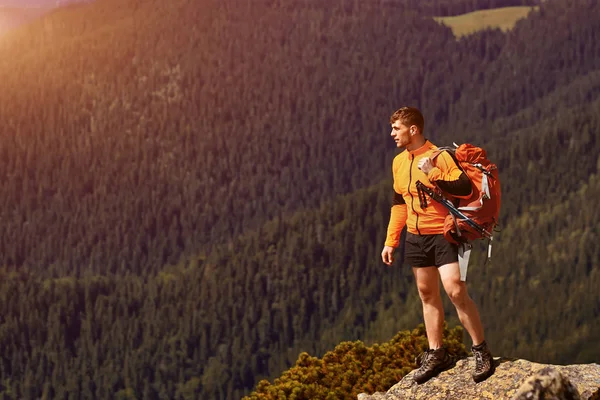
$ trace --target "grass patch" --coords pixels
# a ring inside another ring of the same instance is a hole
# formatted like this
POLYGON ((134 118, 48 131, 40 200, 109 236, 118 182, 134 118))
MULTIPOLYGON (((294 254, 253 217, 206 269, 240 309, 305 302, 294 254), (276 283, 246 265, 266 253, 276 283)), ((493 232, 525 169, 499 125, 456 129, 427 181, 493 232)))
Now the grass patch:
POLYGON ((512 29, 518 20, 526 17, 531 10, 537 10, 539 7, 521 6, 508 7, 486 10, 481 10, 456 16, 444 17, 433 17, 438 23, 442 23, 451 28, 454 34, 457 38, 466 35, 488 28, 499 28, 504 31, 512 29))

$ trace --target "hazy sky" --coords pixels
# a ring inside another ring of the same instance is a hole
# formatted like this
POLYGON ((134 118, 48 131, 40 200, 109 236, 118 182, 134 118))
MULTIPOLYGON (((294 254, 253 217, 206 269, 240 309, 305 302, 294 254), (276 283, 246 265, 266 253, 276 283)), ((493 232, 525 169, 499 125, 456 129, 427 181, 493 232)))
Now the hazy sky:
POLYGON ((56 5, 56 0, 0 0, 0 6, 23 7, 33 7, 48 6, 52 6, 56 5))
POLYGON ((0 0, 0 6, 23 7, 51 7, 61 3, 63 4, 78 1, 76 0, 32 0, 0 0))

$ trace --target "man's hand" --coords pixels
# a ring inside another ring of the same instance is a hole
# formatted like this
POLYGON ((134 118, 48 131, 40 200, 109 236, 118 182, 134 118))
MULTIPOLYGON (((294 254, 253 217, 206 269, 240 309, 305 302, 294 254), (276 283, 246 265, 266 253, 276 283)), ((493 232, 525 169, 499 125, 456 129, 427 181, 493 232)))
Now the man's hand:
POLYGON ((381 254, 382 258, 383 261, 386 265, 391 266, 394 260, 393 257, 394 249, 395 251, 394 247, 389 246, 385 246, 381 254))
POLYGON ((421 159, 418 163, 418 167, 423 173, 428 174, 434 167, 433 163, 429 157, 426 157, 421 159))

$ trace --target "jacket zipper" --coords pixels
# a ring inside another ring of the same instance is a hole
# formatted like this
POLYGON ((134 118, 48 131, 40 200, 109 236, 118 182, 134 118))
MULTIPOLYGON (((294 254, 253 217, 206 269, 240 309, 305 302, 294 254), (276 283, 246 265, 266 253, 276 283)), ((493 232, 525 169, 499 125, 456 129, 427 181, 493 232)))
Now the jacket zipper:
POLYGON ((419 235, 421 235, 421 233, 418 227, 419 217, 419 215, 414 208, 414 197, 410 189, 412 182, 412 169, 415 157, 413 153, 411 160, 411 162, 409 170, 409 178, 408 191, 410 195, 411 199, 411 207, 416 216, 416 228, 419 235))

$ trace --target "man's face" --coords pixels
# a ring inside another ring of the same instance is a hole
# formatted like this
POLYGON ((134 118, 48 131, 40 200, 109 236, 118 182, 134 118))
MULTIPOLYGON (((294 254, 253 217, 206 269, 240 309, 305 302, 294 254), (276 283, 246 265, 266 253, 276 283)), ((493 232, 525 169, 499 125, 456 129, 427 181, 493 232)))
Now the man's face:
POLYGON ((403 124, 400 120, 396 120, 392 125, 391 124, 392 128, 391 135, 396 143, 397 147, 405 147, 411 143, 412 137, 411 132, 409 126, 403 124))

